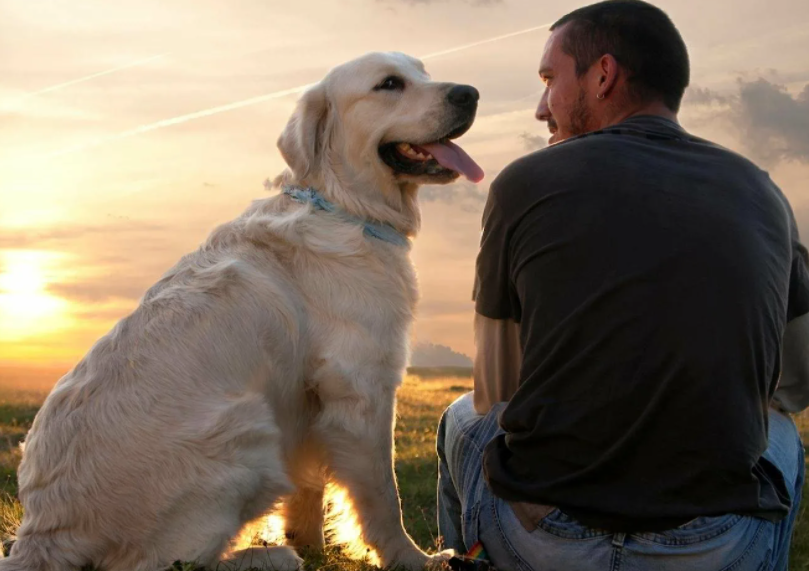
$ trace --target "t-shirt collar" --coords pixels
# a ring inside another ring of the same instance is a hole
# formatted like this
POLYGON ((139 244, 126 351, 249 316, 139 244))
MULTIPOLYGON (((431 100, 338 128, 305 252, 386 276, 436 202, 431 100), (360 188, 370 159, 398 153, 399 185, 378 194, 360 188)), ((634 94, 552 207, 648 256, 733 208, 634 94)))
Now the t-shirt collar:
POLYGON ((687 132, 678 123, 670 119, 657 115, 636 115, 629 118, 610 127, 618 127, 629 126, 657 131, 662 130, 682 135, 687 132))

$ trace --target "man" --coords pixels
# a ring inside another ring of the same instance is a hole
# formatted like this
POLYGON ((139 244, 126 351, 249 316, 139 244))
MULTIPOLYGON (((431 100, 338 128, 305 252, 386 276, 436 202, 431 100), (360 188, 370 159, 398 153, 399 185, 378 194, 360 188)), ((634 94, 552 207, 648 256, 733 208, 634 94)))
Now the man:
POLYGON ((538 71, 546 87, 536 117, 549 125, 552 146, 511 163, 490 186, 476 276, 476 354, 474 392, 459 399, 446 411, 439 428, 439 530, 447 546, 463 552, 480 542, 497 569, 506 570, 563 570, 786 569, 790 536, 803 482, 803 450, 793 421, 768 407, 773 402, 791 412, 809 405, 809 271, 789 204, 768 175, 740 156, 686 133, 676 122, 680 102, 689 80, 688 55, 678 31, 662 10, 638 0, 613 0, 578 9, 554 23, 538 71))

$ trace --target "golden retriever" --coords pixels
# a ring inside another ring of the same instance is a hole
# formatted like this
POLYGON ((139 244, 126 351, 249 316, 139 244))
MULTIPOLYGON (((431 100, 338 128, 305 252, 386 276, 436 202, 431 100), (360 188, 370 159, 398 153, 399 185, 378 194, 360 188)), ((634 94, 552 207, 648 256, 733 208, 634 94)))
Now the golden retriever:
POLYGON ((273 184, 286 192, 253 203, 240 217, 215 229, 200 249, 184 257, 146 292, 135 312, 118 322, 54 388, 41 409, 26 440, 18 481, 25 514, 9 558, 0 561, 1 571, 70 571, 91 564, 104 571, 156 571, 179 559, 209 566, 228 561, 231 569, 260 568, 291 570, 301 565, 294 546, 323 546, 323 478, 332 478, 347 489, 358 514, 364 541, 377 551, 384 565, 418 569, 443 556, 427 556, 404 531, 393 467, 394 398, 407 362, 409 329, 417 299, 416 277, 409 256, 409 241, 419 229, 418 185, 452 182, 461 172, 474 181, 483 177, 479 167, 449 139, 462 135, 473 123, 479 93, 472 87, 431 81, 420 61, 400 53, 373 53, 337 67, 303 96, 277 144, 289 167, 273 184), (232 541, 244 524, 269 511, 283 497, 289 545, 232 552, 232 541))

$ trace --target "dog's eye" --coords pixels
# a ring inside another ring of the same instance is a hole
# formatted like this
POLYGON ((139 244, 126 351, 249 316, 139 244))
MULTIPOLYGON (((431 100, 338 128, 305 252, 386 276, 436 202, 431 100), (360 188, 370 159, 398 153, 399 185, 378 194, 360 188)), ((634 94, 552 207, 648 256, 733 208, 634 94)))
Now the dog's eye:
POLYGON ((396 90, 403 90, 405 86, 404 82, 401 78, 394 76, 389 76, 373 89, 377 91, 382 90, 387 90, 391 91, 396 90))

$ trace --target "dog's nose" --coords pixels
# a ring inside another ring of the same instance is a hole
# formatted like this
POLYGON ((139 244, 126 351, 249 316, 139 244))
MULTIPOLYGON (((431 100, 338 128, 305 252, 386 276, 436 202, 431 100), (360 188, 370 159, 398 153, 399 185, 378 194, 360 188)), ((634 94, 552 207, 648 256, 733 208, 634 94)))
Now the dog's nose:
POLYGON ((455 85, 448 93, 447 98, 450 103, 461 108, 468 108, 474 106, 479 99, 479 94, 478 90, 471 86, 465 85, 455 85))

